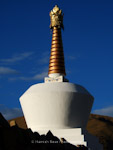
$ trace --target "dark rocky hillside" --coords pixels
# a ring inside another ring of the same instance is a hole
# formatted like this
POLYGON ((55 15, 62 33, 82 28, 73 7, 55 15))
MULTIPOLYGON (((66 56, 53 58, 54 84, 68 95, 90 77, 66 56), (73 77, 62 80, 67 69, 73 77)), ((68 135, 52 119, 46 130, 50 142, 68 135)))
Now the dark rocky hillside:
MULTIPOLYGON (((65 142, 63 144, 63 139, 61 140, 54 136, 53 136, 51 132, 47 132, 49 133, 46 135, 40 135, 37 133, 36 132, 34 133, 29 129, 27 129, 27 128, 24 117, 20 117, 13 119, 16 123, 16 125, 15 125, 12 123, 10 122, 13 120, 9 120, 8 122, 4 119, 2 115, 0 115, 0 150, 8 149, 15 150, 22 149, 31 150, 39 149, 50 150, 57 149, 62 150, 67 149, 71 150, 72 149, 77 150, 82 149, 84 150, 88 148, 82 147, 77 147, 70 144, 64 144, 65 142), (54 140, 58 142, 60 144, 50 144, 49 142, 46 144, 44 144, 34 143, 35 140, 43 140, 47 141, 54 140), (8 123, 9 121, 10 125, 12 124, 12 127, 10 127, 8 123), (5 144, 5 149, 4 147, 5 144)), ((87 129, 89 132, 90 133, 98 137, 101 144, 102 143, 104 146, 104 150, 112 150, 113 148, 113 119, 112 117, 97 115, 91 114, 88 122, 87 129)))
POLYGON ((91 114, 88 122, 87 129, 89 132, 90 133, 98 137, 101 144, 102 143, 104 146, 104 150, 113 150, 113 118, 111 117, 106 116, 98 115, 91 114))
MULTIPOLYGON (((89 118, 88 124, 87 125, 87 129, 89 132, 90 133, 93 135, 98 137, 101 144, 102 143, 104 147, 104 150, 113 150, 113 118, 111 117, 99 115, 91 114, 89 118)), ((19 117, 14 119, 17 123, 19 127, 26 129, 27 127, 25 123, 24 117, 19 117)))
POLYGON ((31 130, 32 129, 25 129, 26 128, 25 121, 22 117, 14 119, 17 121, 17 125, 14 120, 12 121, 10 121, 10 126, 9 124, 0 113, 0 150, 87 150, 87 148, 86 147, 81 145, 77 146, 74 146, 70 144, 64 139, 59 139, 56 137, 49 131, 48 132, 46 135, 40 135, 36 132, 33 133, 31 130), (23 128, 19 128, 22 127, 24 127, 24 130, 23 128))
MULTIPOLYGON (((90 133, 93 135, 98 137, 101 144, 103 144, 104 148, 104 150, 113 150, 113 118, 111 117, 99 115, 91 114, 89 118, 88 124, 87 125, 87 129, 89 132, 90 133)), ((24 117, 20 117, 18 118, 13 119, 17 122, 17 123, 19 127, 26 129, 27 127, 25 122, 24 117)))

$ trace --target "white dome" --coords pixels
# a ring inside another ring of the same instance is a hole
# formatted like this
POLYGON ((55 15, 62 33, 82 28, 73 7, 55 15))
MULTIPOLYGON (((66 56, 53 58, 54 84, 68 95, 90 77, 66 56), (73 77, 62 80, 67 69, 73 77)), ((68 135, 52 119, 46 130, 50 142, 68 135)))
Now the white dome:
POLYGON ((76 128, 80 127, 85 128, 87 123, 93 102, 93 98, 86 89, 79 85, 66 82, 62 82, 60 83, 46 83, 36 84, 32 86, 20 97, 20 101, 28 127, 32 129, 33 131, 37 131, 42 129, 44 130, 59 129, 72 128, 76 128))

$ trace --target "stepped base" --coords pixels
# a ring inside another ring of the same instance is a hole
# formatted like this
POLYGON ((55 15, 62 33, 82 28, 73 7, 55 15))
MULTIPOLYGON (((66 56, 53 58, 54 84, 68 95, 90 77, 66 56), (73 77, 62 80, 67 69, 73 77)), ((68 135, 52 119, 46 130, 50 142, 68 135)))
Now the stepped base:
MULTIPOLYGON (((68 142, 72 144, 77 146, 78 145, 83 145, 89 148, 87 149, 90 150, 103 150, 103 147, 99 142, 98 138, 88 133, 87 130, 79 128, 75 128, 71 129, 52 129, 51 131, 53 135, 58 137, 59 139, 63 138, 68 142)), ((33 131, 37 131, 40 135, 45 134, 47 134, 48 130, 39 130, 35 128, 32 128, 33 131)))

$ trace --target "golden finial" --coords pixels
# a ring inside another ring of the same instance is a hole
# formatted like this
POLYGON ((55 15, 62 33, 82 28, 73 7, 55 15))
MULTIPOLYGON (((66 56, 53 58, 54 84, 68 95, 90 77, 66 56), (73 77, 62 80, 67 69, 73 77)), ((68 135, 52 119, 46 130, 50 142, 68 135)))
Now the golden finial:
POLYGON ((63 23, 63 15, 65 14, 62 14, 62 10, 56 5, 55 6, 53 9, 52 11, 51 9, 50 16, 51 22, 50 26, 51 30, 53 27, 59 27, 60 29, 60 27, 63 28, 64 28, 63 23))
POLYGON ((63 48, 62 39, 61 32, 61 28, 63 28, 63 17, 61 9, 58 9, 60 8, 56 5, 50 13, 51 22, 50 27, 51 29, 52 27, 52 36, 51 51, 50 59, 49 64, 49 70, 48 75, 51 76, 58 74, 62 75, 63 76, 67 75, 66 74, 65 69, 64 57, 63 48))

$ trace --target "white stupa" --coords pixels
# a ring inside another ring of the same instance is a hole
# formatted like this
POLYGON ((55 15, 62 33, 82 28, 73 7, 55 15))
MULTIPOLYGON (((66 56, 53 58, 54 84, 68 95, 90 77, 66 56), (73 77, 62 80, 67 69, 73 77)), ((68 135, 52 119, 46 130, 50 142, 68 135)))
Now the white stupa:
POLYGON ((65 80, 65 75, 66 75, 65 71, 64 58, 61 33, 61 28, 63 28, 63 18, 62 11, 56 5, 50 13, 51 23, 50 27, 53 31, 51 49, 51 53, 49 67, 48 77, 45 78, 45 82, 33 85, 20 97, 20 101, 24 115, 28 128, 31 128, 32 130, 37 132, 41 134, 46 134, 50 129, 53 134, 59 138, 64 138, 69 142, 72 144, 77 145, 83 145, 87 146, 91 150, 102 150, 102 145, 100 145, 97 138, 91 135, 87 132, 86 127, 92 106, 94 98, 93 97, 85 88, 79 85, 71 83, 70 84, 66 78, 65 80))

